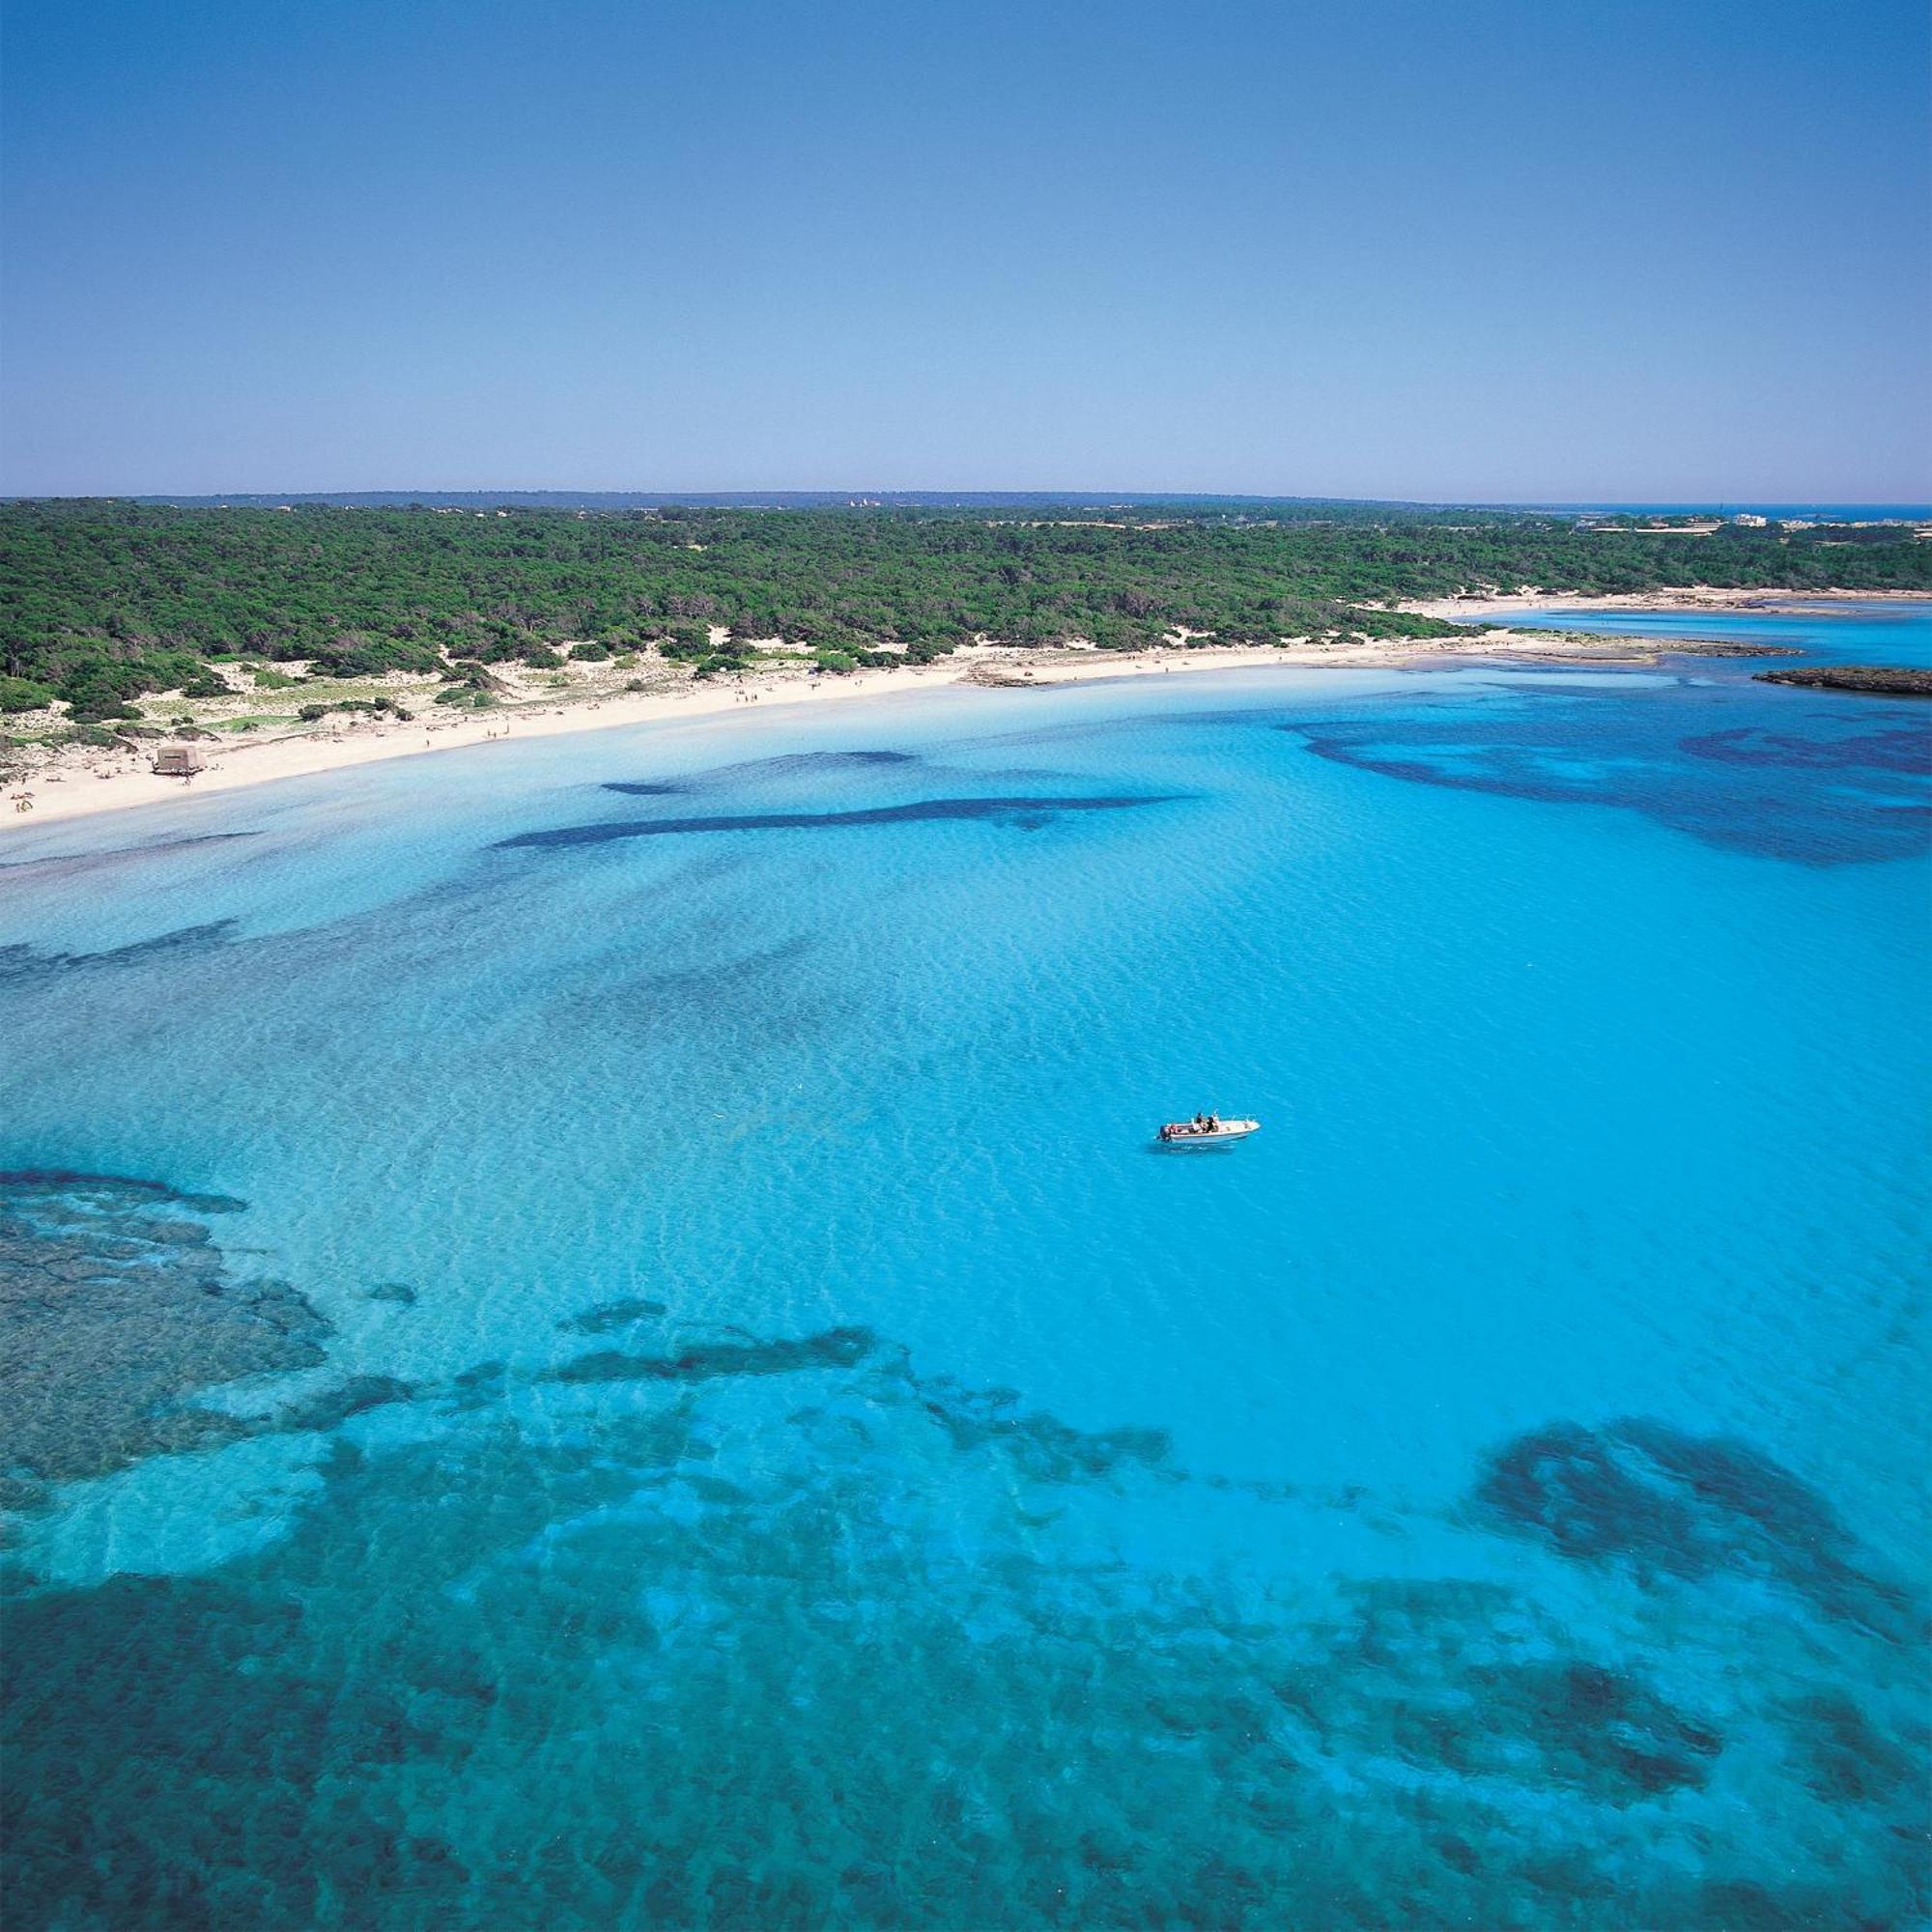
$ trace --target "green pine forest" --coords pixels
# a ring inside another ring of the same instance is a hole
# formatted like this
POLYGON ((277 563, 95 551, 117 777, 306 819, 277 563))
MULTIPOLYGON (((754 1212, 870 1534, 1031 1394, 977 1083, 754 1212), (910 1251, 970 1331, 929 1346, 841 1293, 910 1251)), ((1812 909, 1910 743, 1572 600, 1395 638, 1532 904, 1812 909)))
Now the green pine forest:
POLYGON ((0 506, 0 709, 22 711, 64 698, 77 724, 128 717, 143 693, 218 694, 210 660, 310 661, 323 673, 357 677, 397 669, 472 683, 492 662, 554 663, 564 640, 582 640, 592 656, 652 645, 706 673, 741 664, 753 640, 779 638, 836 671, 863 663, 927 661, 978 637, 1025 647, 1082 638, 1113 650, 1151 645, 1180 629, 1216 642, 1445 634, 1451 627, 1391 608, 1404 600, 1526 585, 1566 593, 1629 593, 1667 586, 1932 591, 1932 547, 1899 526, 1723 527, 1709 536, 1588 527, 1566 516, 1326 505, 1262 513, 1175 509, 700 508, 613 511, 404 507, 178 508, 115 501, 21 501, 0 506))

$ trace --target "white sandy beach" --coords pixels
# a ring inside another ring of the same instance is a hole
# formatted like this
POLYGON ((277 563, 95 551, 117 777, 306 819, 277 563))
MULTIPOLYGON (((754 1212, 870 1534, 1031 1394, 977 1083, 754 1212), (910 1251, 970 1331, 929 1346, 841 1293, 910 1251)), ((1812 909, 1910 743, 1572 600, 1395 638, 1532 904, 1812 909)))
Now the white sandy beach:
POLYGON ((1924 603, 1931 601, 1918 591, 1829 589, 1806 591, 1688 586, 1627 594, 1592 594, 1537 590, 1411 601, 1401 608, 1411 612, 1460 622, 1555 609, 1652 612, 1733 611, 1801 611, 1810 605, 1874 602, 1924 603))
POLYGON ((143 753, 78 746, 6 787, 0 831, 335 770, 404 756, 428 756, 504 741, 730 713, 746 706, 821 708, 836 700, 979 684, 1045 685, 1100 675, 1109 677, 1283 663, 1288 654, 1262 649, 1196 649, 1097 660, 1096 653, 1038 653, 1027 664, 989 654, 945 660, 931 666, 861 671, 840 677, 804 675, 790 670, 710 681, 690 680, 674 688, 640 694, 603 694, 435 720, 355 722, 270 738, 201 743, 210 764, 190 781, 155 774, 143 753), (30 810, 13 810, 22 792, 33 800, 30 810))
MULTIPOLYGON (((190 781, 153 773, 146 753, 75 746, 7 785, 0 831, 357 766, 380 760, 473 749, 493 742, 724 714, 747 705, 815 708, 853 698, 977 685, 1014 688, 1228 669, 1387 668, 1475 657, 1637 665, 1657 662, 1661 648, 1697 651, 1696 642, 1474 628, 1465 639, 1399 639, 1363 643, 1228 648, 1195 645, 1137 653, 1105 653, 1082 646, 1021 651, 980 646, 926 666, 862 670, 845 676, 812 675, 791 667, 712 681, 690 680, 645 693, 604 691, 554 697, 461 717, 377 722, 363 717, 273 737, 201 741, 209 765, 190 781), (31 810, 16 809, 21 793, 32 800, 31 810)), ((1586 605, 1603 610, 1694 610, 1790 607, 1805 601, 1791 593, 1690 590, 1634 597, 1587 599, 1548 593, 1438 600, 1406 607, 1421 613, 1470 622, 1538 609, 1586 605)))
POLYGON ((363 720, 270 738, 201 743, 210 764, 190 781, 153 773, 144 753, 78 746, 6 787, 5 807, 14 808, 22 792, 32 800, 31 810, 0 810, 0 832, 114 810, 149 805, 405 756, 429 756, 501 741, 698 718, 755 706, 820 708, 853 698, 977 686, 1021 688, 1172 672, 1316 664, 1355 667, 1394 662, 1413 654, 1410 647, 1356 647, 1333 650, 1190 649, 1118 655, 1086 650, 960 654, 930 666, 864 670, 837 678, 776 670, 639 694, 611 693, 412 723, 363 720))

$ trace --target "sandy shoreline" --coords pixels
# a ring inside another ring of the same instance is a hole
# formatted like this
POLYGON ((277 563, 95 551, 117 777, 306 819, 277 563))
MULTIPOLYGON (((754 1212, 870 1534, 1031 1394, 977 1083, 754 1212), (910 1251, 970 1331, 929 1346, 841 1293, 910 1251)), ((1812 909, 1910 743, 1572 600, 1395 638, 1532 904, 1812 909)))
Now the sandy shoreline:
POLYGON ((115 753, 80 751, 6 787, 5 808, 23 790, 34 800, 30 812, 0 808, 0 833, 116 810, 161 803, 391 759, 473 749, 489 743, 724 715, 755 705, 763 716, 773 707, 827 708, 838 699, 962 687, 1027 688, 1102 677, 1281 663, 1287 654, 1259 648, 1139 654, 1120 661, 1092 652, 1026 665, 983 658, 831 677, 779 673, 684 685, 640 695, 613 694, 477 713, 456 720, 344 724, 338 730, 201 745, 211 764, 190 781, 157 775, 115 753))
POLYGON ((1918 591, 1833 589, 1808 591, 1691 586, 1625 594, 1591 594, 1535 591, 1474 597, 1462 596, 1407 602, 1404 611, 1452 621, 1464 621, 1555 609, 1636 612, 1750 611, 1804 611, 1807 606, 1851 603, 1932 604, 1932 597, 1918 591))
MULTIPOLYGON (((930 666, 864 670, 839 677, 775 671, 639 694, 604 693, 446 719, 346 724, 332 730, 205 745, 211 765, 190 781, 156 775, 125 753, 80 749, 7 786, 0 808, 0 832, 355 767, 381 760, 472 749, 487 743, 723 715, 750 705, 822 709, 840 699, 968 687, 1024 689, 1170 673, 1243 668, 1408 668, 1485 658, 1629 666, 1654 664, 1664 651, 1697 650, 1696 642, 1473 628, 1465 640, 1399 639, 1354 644, 1175 648, 1119 655, 1087 648, 963 652, 930 666), (7 810, 23 790, 33 799, 32 810, 7 810)), ((1640 596, 1587 599, 1549 593, 1434 600, 1405 607, 1419 613, 1471 623, 1531 610, 1586 606, 1606 611, 1677 611, 1790 608, 1812 600, 1795 593, 1689 590, 1640 596)), ((1854 593, 1820 593, 1820 600, 1848 601, 1854 593)), ((1872 593, 1921 602, 1911 593, 1872 593)))

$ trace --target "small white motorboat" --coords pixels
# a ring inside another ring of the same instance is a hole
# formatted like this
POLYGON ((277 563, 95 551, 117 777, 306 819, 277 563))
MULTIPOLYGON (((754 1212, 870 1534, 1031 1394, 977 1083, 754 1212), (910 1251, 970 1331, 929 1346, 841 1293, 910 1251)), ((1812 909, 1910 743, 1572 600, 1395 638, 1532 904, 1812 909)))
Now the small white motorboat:
POLYGON ((1244 1139, 1259 1130, 1260 1122, 1252 1119, 1235 1119, 1209 1114, 1197 1116, 1191 1121, 1166 1122, 1159 1128, 1158 1139, 1163 1146, 1194 1149, 1225 1145, 1244 1139))

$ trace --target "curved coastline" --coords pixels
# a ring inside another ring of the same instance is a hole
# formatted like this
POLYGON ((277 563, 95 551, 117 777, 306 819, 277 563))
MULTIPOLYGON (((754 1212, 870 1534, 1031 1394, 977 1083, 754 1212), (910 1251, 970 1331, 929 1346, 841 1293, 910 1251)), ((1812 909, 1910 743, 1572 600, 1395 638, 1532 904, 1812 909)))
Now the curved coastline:
MULTIPOLYGON (((0 832, 406 757, 467 750, 508 738, 542 737, 727 714, 751 703, 826 710, 828 702, 967 688, 1030 689, 1182 672, 1269 668, 1388 669, 1479 659, 1600 666, 1654 667, 1665 653, 1736 657, 1738 647, 1690 638, 1660 639, 1583 632, 1539 633, 1478 623, 1519 611, 1587 605, 1604 611, 1802 609, 1805 601, 1786 593, 1696 591, 1595 600, 1546 592, 1479 600, 1439 600, 1404 607, 1419 613, 1470 620, 1468 637, 1434 642, 1411 639, 1332 645, 1294 641, 1279 646, 1185 646, 1121 654, 1078 646, 1024 651, 983 645, 928 667, 862 670, 837 679, 786 669, 640 694, 584 696, 475 715, 475 722, 367 723, 343 729, 220 745, 213 762, 190 782, 122 762, 117 753, 83 747, 8 788, 10 797, 28 792, 33 809, 0 811, 0 832)), ((1885 601, 1932 606, 1932 599, 1910 593, 1884 593, 1885 601)), ((1821 600, 1842 605, 1850 593, 1821 593, 1821 600)))

